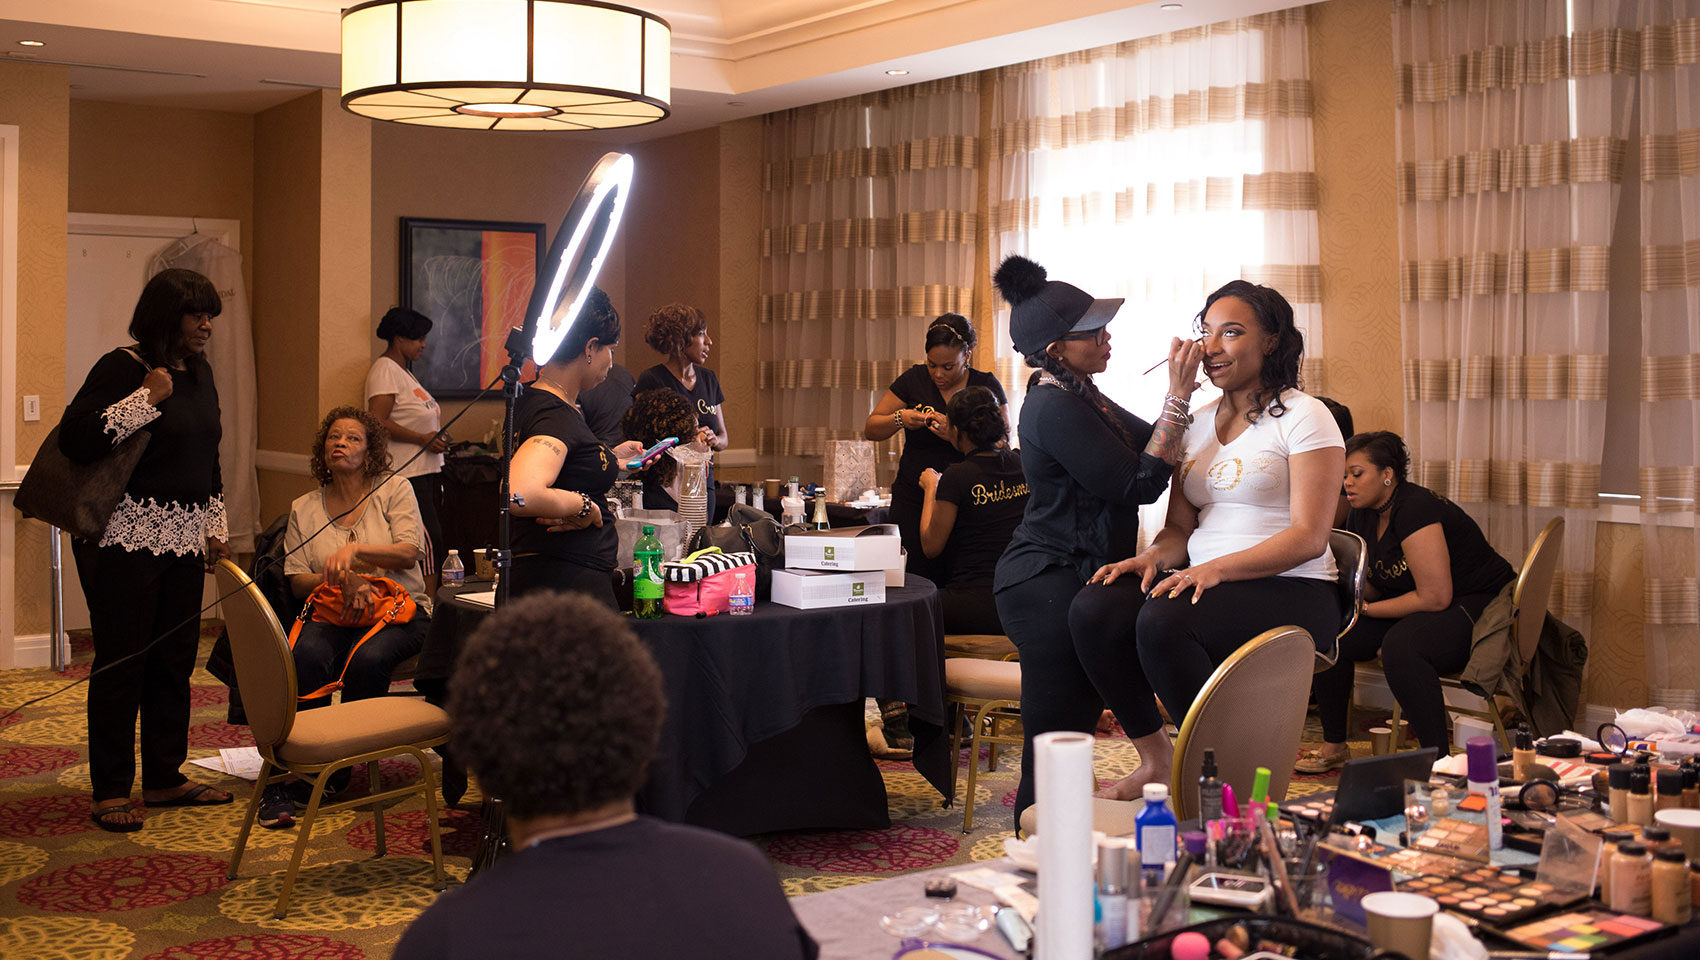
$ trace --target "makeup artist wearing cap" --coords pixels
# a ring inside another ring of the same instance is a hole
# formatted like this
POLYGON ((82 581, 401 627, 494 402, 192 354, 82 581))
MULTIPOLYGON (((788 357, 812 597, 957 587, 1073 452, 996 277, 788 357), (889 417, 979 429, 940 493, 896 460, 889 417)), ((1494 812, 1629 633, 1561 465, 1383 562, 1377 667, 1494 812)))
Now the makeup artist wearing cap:
POLYGON ((864 437, 879 443, 902 429, 904 437, 897 475, 892 486, 891 521, 898 524, 910 571, 942 584, 946 572, 940 563, 928 557, 922 545, 920 529, 924 497, 919 480, 928 469, 941 473, 964 458, 946 414, 948 402, 967 386, 985 387, 994 395, 1007 426, 1007 398, 999 380, 991 373, 970 368, 970 357, 977 338, 970 322, 960 314, 946 313, 931 321, 925 333, 925 363, 913 365, 892 383, 865 421, 864 437))
MULTIPOLYGON (((1328 541, 1345 457, 1340 431, 1326 406, 1297 388, 1303 342, 1288 301, 1274 289, 1236 279, 1211 294, 1199 316, 1204 371, 1223 396, 1200 409, 1186 433, 1184 460, 1174 474, 1165 526, 1146 551, 1096 571, 1090 588, 1077 597, 1071 619, 1076 632, 1122 646, 1137 646, 1139 662, 1174 722, 1180 724, 1212 671, 1245 642, 1269 628, 1293 623, 1309 631, 1320 650, 1332 647, 1339 625, 1336 572, 1328 541)), ((1144 766, 1099 795, 1124 801, 1139 796, 1144 782, 1167 782, 1167 764, 1146 776, 1144 766)))
POLYGON ((1187 410, 1202 354, 1197 342, 1173 339, 1169 353, 1169 396, 1156 423, 1147 423, 1102 396, 1092 378, 1106 369, 1111 352, 1107 325, 1122 305, 1122 299, 1097 299, 1072 284, 1049 280, 1043 266, 1012 255, 994 273, 993 283, 1011 307, 1010 334, 1015 347, 1036 371, 1020 413, 1019 448, 1029 495, 1023 518, 996 567, 993 586, 997 609, 1007 634, 1021 654, 1024 751, 1014 810, 1015 822, 1034 800, 1033 737, 1054 730, 1093 731, 1106 702, 1114 711, 1148 765, 1159 757, 1166 772, 1172 750, 1132 643, 1085 642, 1070 629, 1069 606, 1094 572, 1110 560, 1138 547, 1137 506, 1157 500, 1181 456, 1187 410))
POLYGON ((1469 660, 1475 621, 1515 574, 1511 564, 1493 549, 1474 520, 1456 504, 1405 478, 1409 459, 1403 440, 1395 433, 1381 431, 1355 435, 1346 443, 1345 490, 1351 506, 1345 525, 1368 543, 1365 608, 1359 621, 1342 641, 1341 655, 1334 666, 1316 677, 1314 686, 1324 737, 1322 749, 1305 751, 1294 767, 1300 773, 1321 773, 1344 766, 1351 755, 1345 740, 1355 663, 1380 655, 1388 683, 1421 746, 1447 749, 1447 719, 1439 675, 1461 670, 1469 660))

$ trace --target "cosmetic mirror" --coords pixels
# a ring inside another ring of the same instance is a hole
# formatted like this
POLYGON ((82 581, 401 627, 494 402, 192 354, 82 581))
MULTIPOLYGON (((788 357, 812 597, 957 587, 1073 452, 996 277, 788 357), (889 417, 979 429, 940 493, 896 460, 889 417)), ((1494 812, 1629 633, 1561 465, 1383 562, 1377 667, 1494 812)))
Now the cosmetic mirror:
POLYGON ((602 157, 586 178, 566 213, 542 264, 525 319, 532 358, 540 365, 550 359, 572 328, 612 246, 630 191, 635 167, 630 155, 611 151, 602 157))

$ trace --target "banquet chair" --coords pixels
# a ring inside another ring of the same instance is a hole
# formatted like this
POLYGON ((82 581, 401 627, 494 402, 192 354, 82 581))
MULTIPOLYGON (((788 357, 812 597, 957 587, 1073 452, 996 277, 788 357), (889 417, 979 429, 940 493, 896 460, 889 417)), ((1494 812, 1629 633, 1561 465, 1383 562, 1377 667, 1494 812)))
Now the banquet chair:
MULTIPOLYGON (((1526 670, 1534 657, 1547 614, 1553 582, 1562 552, 1564 519, 1556 516, 1543 527, 1528 552, 1513 587, 1512 604, 1511 639, 1526 670)), ((1445 708, 1450 712, 1491 721, 1498 739, 1508 751, 1512 744, 1495 696, 1465 684, 1457 674, 1440 676, 1442 688, 1462 691, 1483 700, 1483 707, 1458 706, 1448 702, 1445 708)), ((1391 721, 1396 750, 1402 748, 1401 725, 1401 708, 1395 698, 1391 721)))
POLYGON ((1006 635, 968 634, 947 634, 944 638, 944 649, 946 658, 961 657, 995 660, 1014 660, 1019 658, 1016 648, 1006 635))
POLYGON ((228 867, 227 878, 235 880, 265 787, 297 775, 312 779, 313 789, 272 916, 283 920, 312 828, 319 814, 367 806, 373 810, 377 855, 386 853, 383 807, 415 793, 423 797, 432 855, 434 887, 445 887, 434 777, 424 749, 446 743, 450 719, 442 709, 408 697, 379 697, 297 712, 297 681, 292 654, 276 614, 246 574, 228 560, 221 560, 215 570, 239 683, 252 732, 263 763, 251 795, 228 867), (321 803, 331 773, 363 764, 367 767, 370 786, 368 795, 336 803, 321 803), (417 780, 388 790, 380 790, 378 760, 403 756, 413 758, 420 768, 417 780))
MULTIPOLYGON (((1284 800, 1306 720, 1314 644, 1309 633, 1296 625, 1270 629, 1249 640, 1219 665, 1203 686, 1181 724, 1170 775, 1170 805, 1178 820, 1198 817, 1197 790, 1206 748, 1214 751, 1220 779, 1233 785, 1237 796, 1249 798, 1257 767, 1270 768, 1269 800, 1284 800)), ((1130 835, 1142 803, 1094 798, 1094 828, 1113 836, 1130 835)), ((1034 834, 1037 824, 1036 806, 1028 808, 1019 823, 1024 834, 1034 834)))
POLYGON ((970 711, 972 716, 968 771, 964 807, 963 833, 971 831, 979 764, 979 748, 982 743, 990 744, 988 772, 996 769, 997 751, 1000 745, 1020 746, 1023 741, 1021 732, 1004 732, 999 725, 1020 720, 1021 668, 1019 661, 953 656, 945 660, 945 683, 951 729, 951 752, 953 771, 951 799, 955 799, 964 713, 970 711))
POLYGON ((1337 528, 1330 531, 1329 548, 1334 557, 1337 569, 1336 587, 1341 609, 1341 625, 1330 653, 1316 652, 1314 672, 1321 673, 1334 665, 1338 660, 1342 640, 1357 623, 1364 605, 1364 589, 1367 566, 1367 545, 1361 536, 1350 531, 1337 528))

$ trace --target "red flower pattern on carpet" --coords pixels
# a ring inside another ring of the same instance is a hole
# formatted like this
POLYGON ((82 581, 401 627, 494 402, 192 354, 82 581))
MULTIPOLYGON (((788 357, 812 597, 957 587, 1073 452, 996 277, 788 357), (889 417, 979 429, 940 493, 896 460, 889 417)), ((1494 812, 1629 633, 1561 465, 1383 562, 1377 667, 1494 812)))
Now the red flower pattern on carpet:
POLYGON ((200 896, 220 887, 225 881, 225 863, 217 858, 193 854, 162 854, 122 857, 84 863, 43 874, 22 884, 16 898, 23 905, 58 913, 85 913, 125 911, 156 907, 200 896))
MULTIPOLYGON (((385 821, 387 846, 391 854, 430 857, 430 851, 425 812, 420 810, 386 814, 385 821)), ((439 820, 443 855, 471 857, 476 851, 480 837, 480 816, 475 812, 455 809, 445 812, 439 820)), ((345 838, 350 845, 366 851, 376 852, 374 821, 365 814, 346 834, 345 838)))
POLYGON ((5 716, 0 718, 0 728, 8 727, 14 724, 21 722, 24 718, 24 714, 20 711, 5 716))
POLYGON ((798 833, 781 836, 768 845, 767 853, 774 860, 794 866, 805 867, 825 872, 880 873, 914 870, 942 863, 955 855, 959 847, 959 840, 944 831, 905 824, 894 824, 886 830, 831 831, 816 833, 798 833))
POLYGON ((200 748, 223 748, 253 746, 255 742, 248 727, 232 725, 222 721, 214 721, 190 726, 188 733, 188 746, 200 748))
POLYGON ((223 685, 196 685, 190 687, 190 700, 191 708, 198 708, 225 704, 229 698, 229 688, 223 685))
POLYGON ((65 670, 57 674, 58 678, 68 679, 86 679, 90 674, 93 662, 82 662, 68 665, 65 670))
POLYGON ((89 800, 86 796, 74 794, 55 794, 0 803, 0 838, 38 838, 78 833, 97 828, 90 818, 89 800))
POLYGON ((17 778, 58 769, 78 762, 80 755, 75 751, 53 746, 0 746, 0 778, 17 778))
POLYGON ((198 941, 174 946, 147 956, 142 960, 365 960, 365 952, 351 944, 322 937, 292 934, 243 935, 198 941))

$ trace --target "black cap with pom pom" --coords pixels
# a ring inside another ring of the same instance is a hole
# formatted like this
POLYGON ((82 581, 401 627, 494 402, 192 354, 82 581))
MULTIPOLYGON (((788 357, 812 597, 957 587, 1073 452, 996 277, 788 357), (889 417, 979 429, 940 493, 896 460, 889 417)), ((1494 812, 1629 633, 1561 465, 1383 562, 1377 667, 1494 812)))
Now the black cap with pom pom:
POLYGON ((1098 300, 1072 284, 1048 280, 1046 270, 1034 261, 1016 254, 1005 258, 992 277, 999 294, 1012 306, 1010 329, 1013 346, 1024 356, 1040 351, 1066 334, 1097 330, 1111 321, 1125 300, 1119 298, 1098 300))

